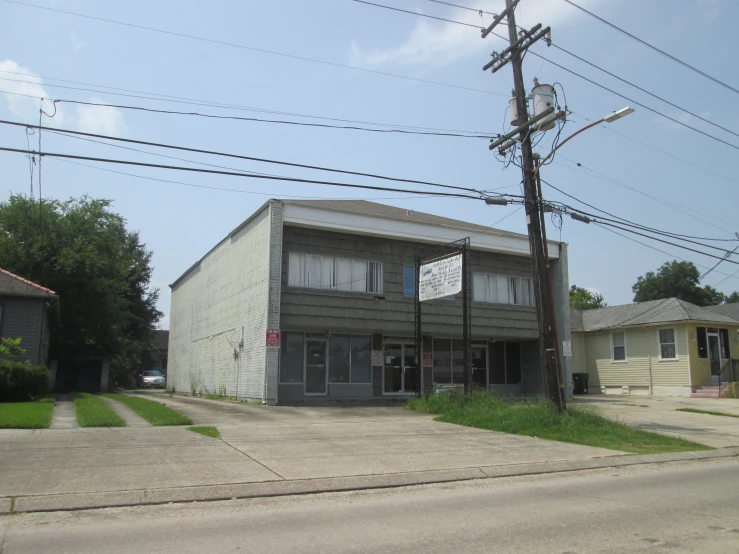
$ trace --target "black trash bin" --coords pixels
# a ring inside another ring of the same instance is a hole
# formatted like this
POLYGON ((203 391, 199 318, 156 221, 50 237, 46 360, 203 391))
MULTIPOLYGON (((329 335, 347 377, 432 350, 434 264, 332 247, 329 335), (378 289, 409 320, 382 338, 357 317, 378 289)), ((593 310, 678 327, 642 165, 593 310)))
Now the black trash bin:
POLYGON ((573 394, 578 395, 588 394, 588 383, 589 373, 573 373, 573 381, 574 387, 573 394))

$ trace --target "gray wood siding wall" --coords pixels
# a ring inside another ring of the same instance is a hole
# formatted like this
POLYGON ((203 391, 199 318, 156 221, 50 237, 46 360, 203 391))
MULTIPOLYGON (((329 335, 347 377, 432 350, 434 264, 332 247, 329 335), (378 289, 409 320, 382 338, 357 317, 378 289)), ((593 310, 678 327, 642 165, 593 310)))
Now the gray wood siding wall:
MULTIPOLYGON (((403 266, 413 265, 416 254, 430 247, 425 244, 310 229, 285 225, 283 237, 281 319, 281 328, 300 330, 333 330, 340 329, 353 332, 379 332, 413 337, 414 299, 403 295, 403 266), (289 252, 327 255, 384 262, 384 299, 375 299, 375 294, 299 289, 287 286, 289 252)), ((475 338, 518 339, 537 339, 536 311, 534 307, 479 303, 472 302, 472 331, 475 338)), ((424 303, 422 320, 424 335, 462 336, 462 297, 458 295, 454 300, 437 300, 424 303)), ((471 255, 472 271, 515 276, 531 277, 530 258, 485 252, 473 251, 471 255)))
POLYGON ((27 351, 23 358, 34 364, 41 364, 46 362, 45 356, 40 354, 40 344, 44 328, 46 324, 44 312, 46 308, 44 299, 7 296, 0 296, 0 303, 3 307, 2 320, 0 324, 0 337, 21 338, 21 347, 27 351))

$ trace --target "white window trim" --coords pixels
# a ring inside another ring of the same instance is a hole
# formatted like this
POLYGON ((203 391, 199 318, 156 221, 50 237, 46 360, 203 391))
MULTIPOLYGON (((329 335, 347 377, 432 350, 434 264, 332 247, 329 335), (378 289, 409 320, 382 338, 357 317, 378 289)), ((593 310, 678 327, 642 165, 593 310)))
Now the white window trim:
POLYGON ((376 295, 380 295, 385 294, 385 265, 383 261, 368 259, 352 258, 341 256, 318 254, 296 251, 290 251, 288 254, 287 287, 296 290, 325 291, 355 294, 376 295), (291 255, 308 256, 319 256, 322 258, 328 258, 333 259, 334 274, 332 279, 333 285, 330 287, 324 287, 320 286, 316 287, 301 285, 289 285, 290 259, 291 255), (349 260, 353 263, 360 262, 367 264, 366 279, 368 279, 369 271, 369 263, 376 263, 381 265, 381 278, 379 282, 380 287, 380 291, 359 291, 340 289, 339 284, 347 284, 337 282, 337 259, 349 260))
POLYGON ((626 335, 626 331, 615 331, 610 333, 611 362, 617 364, 628 363, 628 351, 626 335), (615 350, 614 335, 617 333, 622 333, 624 338, 623 344, 624 352, 624 360, 616 360, 615 355, 614 348, 615 350))
POLYGON ((675 361, 679 360, 678 345, 677 335, 677 331, 676 327, 661 327, 657 329, 657 334, 658 357, 658 361, 675 361), (672 328, 673 332, 675 351, 675 357, 671 358, 663 358, 662 355, 660 335, 660 330, 667 330, 672 328))

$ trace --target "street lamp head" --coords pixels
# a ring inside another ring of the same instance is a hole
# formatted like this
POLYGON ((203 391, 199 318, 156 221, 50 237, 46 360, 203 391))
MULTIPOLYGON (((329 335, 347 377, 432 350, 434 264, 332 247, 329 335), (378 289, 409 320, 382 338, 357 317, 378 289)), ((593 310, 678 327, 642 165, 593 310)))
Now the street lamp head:
POLYGON ((635 111, 635 109, 631 107, 625 107, 625 108, 615 111, 603 118, 604 122, 611 123, 628 115, 635 111))

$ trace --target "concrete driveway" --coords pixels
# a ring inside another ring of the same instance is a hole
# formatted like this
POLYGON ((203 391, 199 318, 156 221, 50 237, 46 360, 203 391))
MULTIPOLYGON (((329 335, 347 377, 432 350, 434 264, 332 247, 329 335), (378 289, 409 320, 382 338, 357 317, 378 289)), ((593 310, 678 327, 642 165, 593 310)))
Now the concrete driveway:
POLYGON ((681 408, 727 413, 739 417, 739 399, 718 399, 667 397, 588 395, 575 397, 574 404, 594 407, 602 414, 637 428, 683 438, 717 448, 739 446, 739 418, 676 411, 681 408))
POLYGON ((305 479, 470 468, 499 465, 584 459, 623 454, 614 451, 488 431, 432 421, 434 416, 409 411, 402 407, 300 407, 262 406, 180 397, 159 396, 161 401, 193 419, 197 424, 217 426, 225 443, 267 468, 282 479, 305 479))
POLYGON ((155 399, 192 418, 196 425, 216 425, 222 435, 222 442, 176 427, 19 430, 0 430, 0 497, 155 489, 241 483, 256 483, 384 475, 388 476, 419 472, 466 471, 484 477, 484 468, 541 462, 563 462, 623 455, 621 452, 486 431, 431 421, 431 416, 411 412, 399 407, 271 407, 169 396, 161 393, 146 392, 146 396, 155 399))

